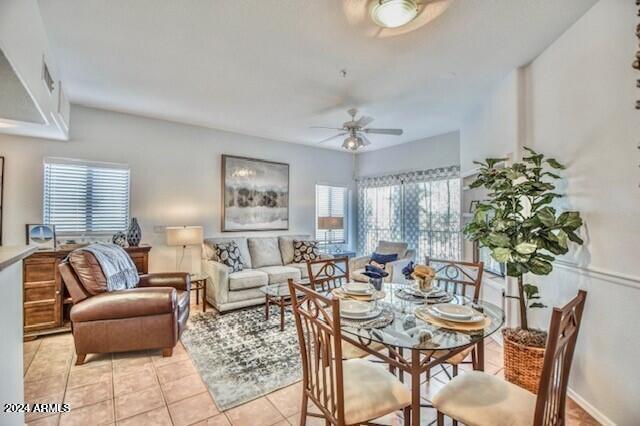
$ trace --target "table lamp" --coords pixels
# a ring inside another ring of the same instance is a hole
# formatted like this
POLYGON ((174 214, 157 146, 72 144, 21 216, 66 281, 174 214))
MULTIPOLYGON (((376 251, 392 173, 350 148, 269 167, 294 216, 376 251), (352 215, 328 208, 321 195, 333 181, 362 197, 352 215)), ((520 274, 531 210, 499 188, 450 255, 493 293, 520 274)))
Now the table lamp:
MULTIPOLYGON (((328 216, 330 217, 318 217, 318 230, 329 231, 329 241, 332 241, 333 237, 333 230, 344 229, 344 222, 343 217, 334 217, 328 216)), ((329 246, 328 245, 327 236, 327 232, 325 232, 325 247, 329 246)))
POLYGON ((196 246, 202 244, 203 238, 203 226, 173 226, 171 227, 166 227, 166 241, 168 246, 182 247, 182 251, 178 261, 178 255, 176 251, 176 270, 180 271, 187 246, 196 246))

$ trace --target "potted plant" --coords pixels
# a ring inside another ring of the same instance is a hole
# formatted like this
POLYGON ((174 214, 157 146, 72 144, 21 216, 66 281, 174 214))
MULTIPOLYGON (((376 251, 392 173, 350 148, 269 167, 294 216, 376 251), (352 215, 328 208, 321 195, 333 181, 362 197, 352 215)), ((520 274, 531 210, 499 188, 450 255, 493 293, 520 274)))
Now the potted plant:
POLYGON ((554 172, 566 168, 553 158, 548 158, 526 147, 527 153, 522 161, 503 168, 496 167, 503 159, 488 159, 484 162, 476 162, 480 167, 478 176, 470 186, 474 188, 483 187, 489 191, 488 200, 480 202, 475 210, 473 220, 465 226, 464 232, 466 237, 491 251, 491 255, 496 261, 506 264, 507 276, 517 278, 518 296, 508 296, 518 300, 520 324, 518 328, 507 328, 503 330, 505 357, 505 378, 533 392, 537 392, 546 342, 546 331, 530 328, 527 317, 527 308, 545 308, 540 299, 538 287, 532 284, 524 284, 523 274, 548 275, 553 269, 553 262, 556 256, 568 253, 570 241, 582 245, 583 241, 576 233, 583 223, 578 211, 566 211, 559 214, 552 205, 553 201, 562 196, 555 192, 554 181, 561 178, 554 172))

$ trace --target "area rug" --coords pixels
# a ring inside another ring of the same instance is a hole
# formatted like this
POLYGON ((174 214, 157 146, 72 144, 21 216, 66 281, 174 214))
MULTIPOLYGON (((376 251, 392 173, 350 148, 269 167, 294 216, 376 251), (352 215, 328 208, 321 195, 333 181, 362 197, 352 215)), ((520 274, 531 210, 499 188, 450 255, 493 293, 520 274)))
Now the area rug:
POLYGON ((198 313, 191 315, 186 329, 182 335, 181 340, 192 359, 203 380, 208 387, 219 409, 226 410, 265 395, 300 380, 302 372, 296 329, 289 309, 285 313, 285 329, 281 333, 279 314, 270 315, 268 322, 264 318, 264 307, 260 306, 222 314, 215 312, 198 313))

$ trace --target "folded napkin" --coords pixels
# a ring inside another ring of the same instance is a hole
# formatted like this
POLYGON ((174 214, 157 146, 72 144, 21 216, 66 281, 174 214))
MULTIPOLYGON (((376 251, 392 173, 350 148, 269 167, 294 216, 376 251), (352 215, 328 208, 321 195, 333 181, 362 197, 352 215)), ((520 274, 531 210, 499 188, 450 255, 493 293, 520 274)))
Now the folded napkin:
POLYGON ((414 263, 415 262, 411 261, 402 269, 402 272, 405 278, 408 280, 412 279, 412 274, 414 271, 414 263))
POLYGON ((366 265, 365 268, 365 272, 362 274, 369 277, 369 278, 380 279, 388 276, 390 274, 389 273, 385 271, 385 270, 372 265, 366 265))

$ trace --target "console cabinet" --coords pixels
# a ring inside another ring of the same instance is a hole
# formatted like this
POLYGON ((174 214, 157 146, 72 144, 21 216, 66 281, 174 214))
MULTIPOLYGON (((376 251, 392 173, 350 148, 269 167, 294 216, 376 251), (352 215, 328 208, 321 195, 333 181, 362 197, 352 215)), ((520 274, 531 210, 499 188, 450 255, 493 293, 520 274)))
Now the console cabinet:
MULTIPOLYGON (((24 334, 25 338, 33 338, 41 335, 55 333, 70 330, 69 313, 72 303, 71 299, 62 282, 58 268, 58 264, 70 253, 71 249, 62 250, 58 249, 35 252, 23 260, 23 304, 24 334)), ((151 246, 125 247, 141 275, 148 273, 148 256, 151 246)))

